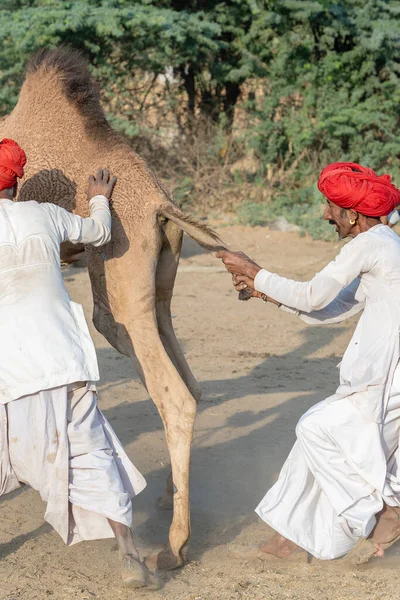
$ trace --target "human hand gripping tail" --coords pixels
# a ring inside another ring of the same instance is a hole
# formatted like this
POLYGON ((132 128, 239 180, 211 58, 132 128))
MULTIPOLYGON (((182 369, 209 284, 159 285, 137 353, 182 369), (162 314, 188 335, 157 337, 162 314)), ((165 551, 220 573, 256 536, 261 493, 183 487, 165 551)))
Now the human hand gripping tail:
POLYGON ((254 286, 254 280, 261 267, 242 252, 234 252, 222 250, 215 254, 216 258, 221 258, 226 268, 232 275, 232 279, 234 287, 239 293, 239 300, 247 301, 251 298, 260 298, 265 302, 271 302, 279 306, 280 304, 271 298, 256 290, 254 286))
POLYGON ((252 297, 261 297, 260 293, 254 289, 254 279, 256 275, 261 268, 246 255, 242 252, 234 252, 222 250, 215 254, 216 258, 221 258, 227 270, 231 273, 234 286, 239 293, 239 300, 247 301, 252 297))

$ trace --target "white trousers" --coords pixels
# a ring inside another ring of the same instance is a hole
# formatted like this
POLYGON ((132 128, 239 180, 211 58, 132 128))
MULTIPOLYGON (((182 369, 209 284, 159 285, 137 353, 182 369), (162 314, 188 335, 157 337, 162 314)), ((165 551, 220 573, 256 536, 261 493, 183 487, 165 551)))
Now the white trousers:
POLYGON ((39 491, 42 498, 47 504, 45 518, 69 545, 84 540, 114 537, 107 519, 111 519, 131 527, 132 520, 131 499, 145 487, 145 480, 130 461, 110 425, 97 406, 97 393, 84 384, 76 390, 77 384, 47 390, 31 396, 27 396, 0 406, 0 494, 6 493, 25 483, 39 491))
POLYGON ((400 432, 400 368, 396 369, 385 420, 382 425, 366 420, 348 399, 320 402, 304 414, 296 428, 297 440, 282 469, 277 482, 268 492, 256 509, 257 514, 276 531, 320 559, 333 559, 344 555, 352 549, 360 537, 368 537, 376 522, 375 516, 382 508, 384 503, 400 506, 399 438, 400 432))

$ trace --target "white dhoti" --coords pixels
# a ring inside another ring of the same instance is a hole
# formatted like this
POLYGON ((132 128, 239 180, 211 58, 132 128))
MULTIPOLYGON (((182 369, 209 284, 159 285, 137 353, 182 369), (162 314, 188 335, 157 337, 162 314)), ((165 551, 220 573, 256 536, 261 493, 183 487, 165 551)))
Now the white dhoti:
POLYGON ((47 504, 45 518, 68 544, 86 540, 114 537, 107 518, 131 527, 132 520, 131 499, 145 488, 145 480, 129 459, 110 425, 97 406, 97 394, 86 385, 78 389, 66 386, 48 390, 10 402, 0 407, 0 495, 9 492, 25 483, 36 489, 47 504))
POLYGON ((335 401, 324 400, 313 407, 300 419, 296 429, 297 440, 281 471, 278 481, 268 492, 256 509, 257 514, 276 531, 320 559, 332 559, 342 556, 351 550, 360 537, 368 537, 376 523, 375 515, 382 509, 384 503, 400 507, 399 437, 400 433, 400 368, 395 374, 384 422, 380 424, 367 420, 347 398, 335 401))

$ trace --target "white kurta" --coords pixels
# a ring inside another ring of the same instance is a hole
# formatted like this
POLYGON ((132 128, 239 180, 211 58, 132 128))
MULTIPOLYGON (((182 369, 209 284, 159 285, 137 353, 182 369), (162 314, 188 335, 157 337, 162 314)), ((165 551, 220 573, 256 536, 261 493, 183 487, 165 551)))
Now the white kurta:
POLYGON ((63 281, 60 266, 60 244, 65 241, 101 246, 111 239, 111 217, 108 201, 104 196, 95 196, 90 202, 90 218, 82 219, 53 204, 17 203, 6 200, 0 202, 0 496, 26 483, 39 491, 47 506, 45 517, 67 543, 113 536, 108 518, 131 527, 132 517, 131 499, 145 487, 145 480, 130 461, 109 424, 97 407, 97 396, 92 382, 99 378, 96 354, 81 307, 70 300, 63 281))
POLYGON ((298 439, 281 472, 279 479, 257 507, 257 513, 273 528, 319 558, 328 559, 343 555, 353 547, 359 537, 369 535, 375 523, 375 515, 382 507, 384 501, 393 505, 400 505, 400 475, 397 458, 400 422, 400 370, 396 371, 399 361, 400 303, 400 239, 388 226, 378 225, 361 234, 345 245, 335 260, 308 282, 296 282, 262 270, 256 275, 255 288, 283 304, 282 309, 297 315, 309 324, 337 323, 364 310, 340 366, 340 384, 335 394, 311 409, 301 419, 296 430, 298 439))
POLYGON ((107 199, 103 196, 95 196, 90 203, 90 218, 84 219, 50 203, 0 201, 0 403, 5 403, 28 394, 78 381, 97 381, 99 377, 96 354, 87 326, 81 306, 70 300, 63 281, 60 266, 60 244, 65 241, 89 243, 99 247, 110 240, 111 228, 111 217, 107 199))

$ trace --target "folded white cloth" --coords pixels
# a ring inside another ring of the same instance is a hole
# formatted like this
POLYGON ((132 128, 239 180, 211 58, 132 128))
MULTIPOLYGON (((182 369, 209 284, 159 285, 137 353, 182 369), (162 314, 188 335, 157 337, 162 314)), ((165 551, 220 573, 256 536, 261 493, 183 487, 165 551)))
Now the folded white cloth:
POLYGON ((146 482, 127 456, 109 423, 97 406, 97 394, 85 383, 83 387, 64 386, 21 398, 0 407, 0 495, 11 491, 24 483, 39 491, 42 498, 47 504, 45 518, 61 536, 65 543, 70 544, 85 540, 113 537, 108 518, 131 527, 132 520, 131 499, 144 489, 146 482))

